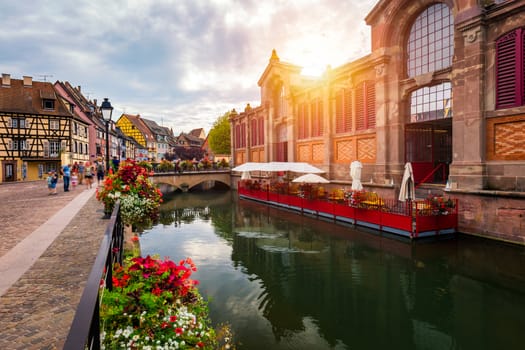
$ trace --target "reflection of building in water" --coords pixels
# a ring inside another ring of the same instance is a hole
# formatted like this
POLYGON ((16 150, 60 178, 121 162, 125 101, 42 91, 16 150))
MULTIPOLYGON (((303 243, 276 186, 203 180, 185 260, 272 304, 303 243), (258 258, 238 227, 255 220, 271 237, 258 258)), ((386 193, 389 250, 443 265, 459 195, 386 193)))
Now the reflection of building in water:
MULTIPOLYGON (((457 329, 469 329, 469 334, 481 334, 480 324, 471 322, 471 316, 477 308, 497 319, 498 311, 481 307, 482 300, 488 296, 496 297, 499 292, 492 285, 503 285, 508 296, 498 297, 509 311, 509 317, 523 318, 518 310, 512 309, 513 300, 524 300, 519 296, 525 293, 525 278, 516 263, 516 254, 499 262, 484 262, 485 258, 496 255, 485 252, 487 246, 468 243, 468 249, 456 240, 416 244, 389 236, 373 234, 264 206, 247 201, 240 201, 233 221, 235 234, 232 241, 232 259, 236 267, 242 268, 247 276, 258 281, 262 291, 257 300, 259 309, 272 326, 275 337, 279 339, 306 332, 306 320, 311 320, 332 348, 341 340, 348 348, 388 348, 390 343, 401 344, 403 348, 421 348, 430 342, 444 347, 454 343, 464 348, 473 343, 482 345, 483 341, 474 340, 457 329), (388 330, 380 337, 363 339, 368 329, 388 330), (481 297, 470 300, 465 299, 474 288, 481 297), (250 218, 248 226, 244 226, 240 213, 250 218), (478 282, 489 278, 490 283, 478 282)), ((504 342, 510 345, 514 338, 510 336, 504 342)))

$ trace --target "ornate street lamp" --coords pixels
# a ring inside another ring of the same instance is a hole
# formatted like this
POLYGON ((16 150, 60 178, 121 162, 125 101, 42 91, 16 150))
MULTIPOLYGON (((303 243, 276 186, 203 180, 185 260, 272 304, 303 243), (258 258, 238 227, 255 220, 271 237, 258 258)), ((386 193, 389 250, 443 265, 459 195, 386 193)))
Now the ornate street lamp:
POLYGON ((104 100, 101 105, 100 109, 102 113, 103 118, 106 124, 106 177, 109 173, 110 165, 109 160, 110 162, 109 155, 109 124, 111 120, 113 108, 110 103, 108 99, 109 98, 104 98, 104 100))

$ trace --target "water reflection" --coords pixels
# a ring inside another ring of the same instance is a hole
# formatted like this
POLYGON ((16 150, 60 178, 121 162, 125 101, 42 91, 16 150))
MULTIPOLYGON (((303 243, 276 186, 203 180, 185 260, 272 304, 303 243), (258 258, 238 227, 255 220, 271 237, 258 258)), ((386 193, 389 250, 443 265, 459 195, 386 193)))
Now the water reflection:
POLYGON ((140 239, 144 254, 157 254, 177 260, 191 255, 199 268, 196 278, 200 280, 202 293, 213 300, 210 305, 211 316, 215 323, 231 322, 242 349, 372 349, 380 348, 411 349, 462 349, 517 348, 521 346, 519 336, 525 324, 525 248, 500 244, 470 237, 462 237, 452 240, 416 244, 315 219, 245 201, 238 201, 228 192, 222 193, 182 194, 164 203, 161 215, 162 223, 147 231, 140 239))

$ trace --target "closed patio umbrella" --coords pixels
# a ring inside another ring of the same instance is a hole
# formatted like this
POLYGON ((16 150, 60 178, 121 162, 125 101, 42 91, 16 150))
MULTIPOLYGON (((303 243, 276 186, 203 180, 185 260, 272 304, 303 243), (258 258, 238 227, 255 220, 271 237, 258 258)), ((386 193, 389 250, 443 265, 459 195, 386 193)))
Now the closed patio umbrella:
POLYGON ((415 187, 412 167, 410 162, 405 163, 405 168, 401 184, 399 196, 399 200, 402 201, 410 200, 414 199, 415 195, 415 187))
POLYGON ((353 161, 350 166, 350 175, 352 178, 352 184, 351 189, 359 191, 363 189, 363 187, 361 181, 361 174, 362 166, 361 162, 357 161, 353 161))

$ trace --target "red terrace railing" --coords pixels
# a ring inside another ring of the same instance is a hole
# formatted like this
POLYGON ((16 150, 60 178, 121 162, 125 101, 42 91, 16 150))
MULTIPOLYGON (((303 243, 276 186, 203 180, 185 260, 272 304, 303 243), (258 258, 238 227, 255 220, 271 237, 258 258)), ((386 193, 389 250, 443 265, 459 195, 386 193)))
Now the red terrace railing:
POLYGON ((316 198, 303 195, 290 194, 285 189, 281 189, 282 193, 270 191, 268 185, 263 189, 255 189, 246 187, 239 183, 238 190, 239 195, 247 198, 293 210, 338 221, 348 222, 357 225, 364 226, 413 238, 446 232, 456 232, 458 217, 458 200, 452 200, 436 204, 434 200, 423 200, 403 202, 391 199, 382 199, 374 204, 358 204, 352 207, 347 199, 331 200, 324 198, 316 198))

